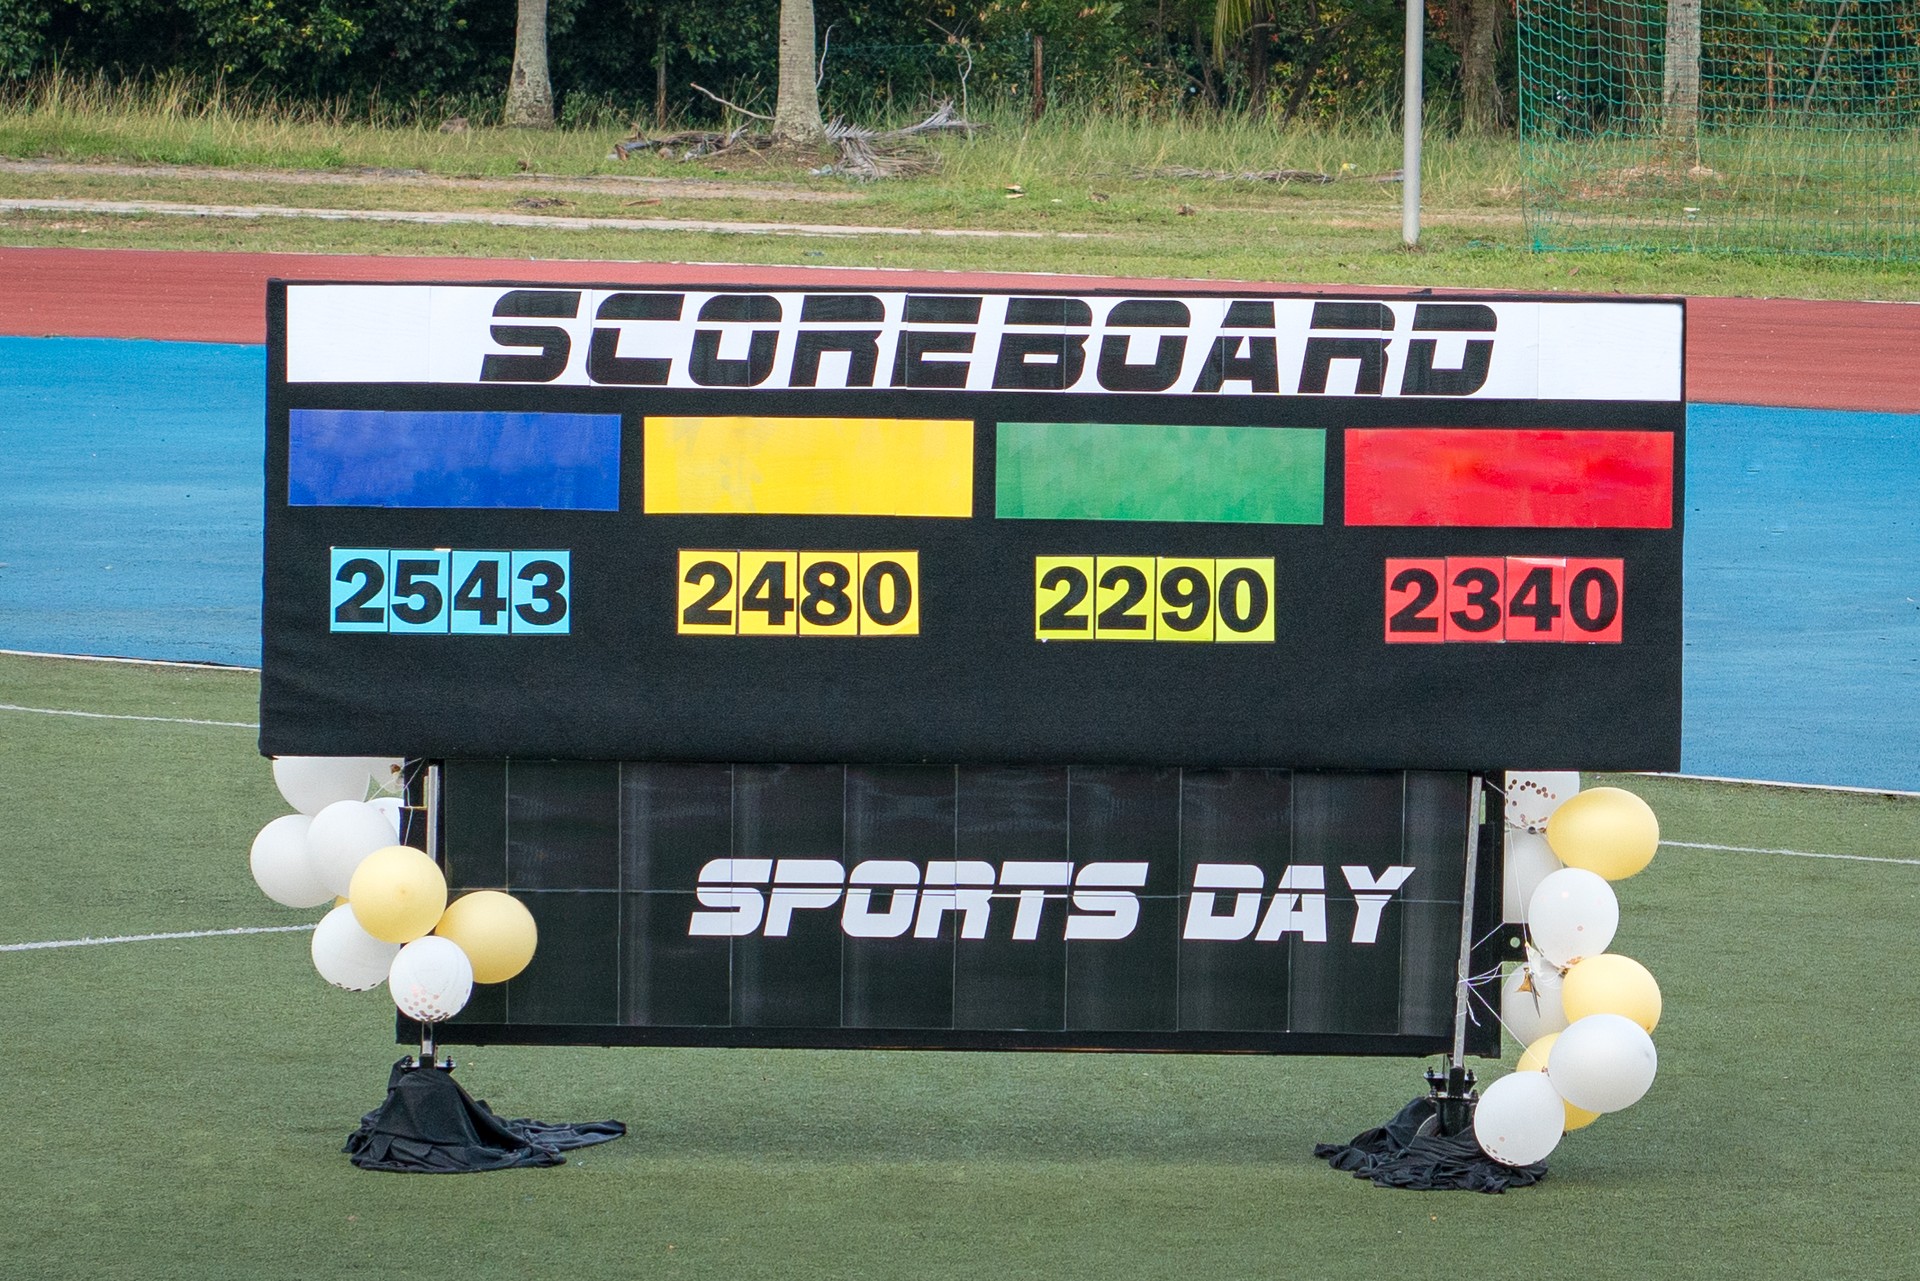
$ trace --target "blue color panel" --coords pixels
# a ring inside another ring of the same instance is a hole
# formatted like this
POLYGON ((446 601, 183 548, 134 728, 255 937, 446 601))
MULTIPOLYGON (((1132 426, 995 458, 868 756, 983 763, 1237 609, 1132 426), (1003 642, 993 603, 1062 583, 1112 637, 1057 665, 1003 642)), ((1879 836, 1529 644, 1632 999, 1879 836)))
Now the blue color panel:
POLYGON ((261 346, 136 340, 0 337, 0 648, 243 664, 259 662, 265 352, 261 346))
POLYGON ((571 634, 571 579, 569 550, 550 551, 513 551, 512 556, 512 633, 517 634, 571 634))
POLYGON ((449 552, 444 550, 395 550, 390 553, 388 594, 389 631, 396 634, 446 634, 449 630, 449 552))
POLYGON ((511 553, 502 551, 453 551, 450 580, 453 586, 451 599, 450 630, 455 635, 505 635, 509 633, 511 615, 507 594, 511 576, 511 553))
POLYGON ((288 503, 293 506, 338 506, 616 511, 619 507, 620 419, 616 414, 366 411, 291 410, 288 503))
POLYGON ((388 630, 387 585, 389 554, 386 549, 333 548, 330 557, 330 631, 337 633, 372 632, 384 633, 388 630))

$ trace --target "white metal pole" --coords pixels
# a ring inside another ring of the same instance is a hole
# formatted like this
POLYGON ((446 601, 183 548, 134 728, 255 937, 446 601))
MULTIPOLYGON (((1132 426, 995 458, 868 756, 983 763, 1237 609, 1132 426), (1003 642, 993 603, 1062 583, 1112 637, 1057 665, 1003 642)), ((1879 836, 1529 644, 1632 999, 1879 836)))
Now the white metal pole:
POLYGON ((1418 244, 1420 230, 1420 193, 1424 60, 1424 0, 1406 0, 1404 65, 1405 69, 1405 88, 1403 162, 1403 241, 1409 248, 1418 244))

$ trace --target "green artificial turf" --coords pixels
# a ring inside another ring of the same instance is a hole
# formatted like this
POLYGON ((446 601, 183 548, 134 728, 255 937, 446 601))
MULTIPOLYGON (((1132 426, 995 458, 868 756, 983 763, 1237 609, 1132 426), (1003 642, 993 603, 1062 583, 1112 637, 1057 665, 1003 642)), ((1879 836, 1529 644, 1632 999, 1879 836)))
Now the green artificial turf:
MULTIPOLYGON (((342 994, 312 975, 302 932, 0 953, 0 1070, 14 1138, 0 1180, 0 1276, 27 1278, 621 1277, 1364 1278, 1460 1276, 1675 1278, 1905 1277, 1920 1274, 1911 1066, 1920 1050, 1907 969, 1920 902, 1920 800, 1618 777, 1652 802, 1672 840, 1912 861, 1890 863, 1667 847, 1647 872, 1618 886, 1623 918, 1615 949, 1647 963, 1665 988, 1660 1077, 1643 1103, 1566 1138, 1543 1185, 1497 1197, 1381 1191, 1326 1169, 1310 1149, 1382 1121, 1418 1090, 1422 1061, 1374 1060, 489 1048, 454 1052, 465 1085, 508 1115, 628 1121, 631 1135, 551 1169, 444 1178, 358 1172, 338 1150, 399 1054, 384 993, 342 994)), ((283 806, 247 729, 0 711, 0 942, 312 922, 259 896, 246 872, 247 842, 283 806)), ((208 720, 252 721, 251 675, 0 657, 0 704, 208 720)))

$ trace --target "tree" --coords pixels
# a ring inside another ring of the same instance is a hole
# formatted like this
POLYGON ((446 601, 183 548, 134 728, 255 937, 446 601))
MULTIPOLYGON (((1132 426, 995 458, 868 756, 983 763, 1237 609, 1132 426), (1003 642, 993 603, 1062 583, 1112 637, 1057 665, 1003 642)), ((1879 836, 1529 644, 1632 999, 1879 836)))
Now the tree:
POLYGON ((781 0, 780 13, 777 98, 772 133, 777 142, 806 145, 819 141, 826 134, 818 100, 814 9, 812 0, 781 0))
POLYGON ((1664 129, 1668 143, 1679 153, 1697 146, 1701 47, 1701 0, 1671 0, 1668 8, 1663 76, 1664 129))
POLYGON ((548 67, 547 28, 547 0, 518 0, 515 47, 505 110, 505 122, 512 127, 553 128, 554 117, 548 67))
POLYGON ((1498 82, 1496 51, 1498 28, 1502 15, 1502 0, 1450 0, 1445 17, 1445 35, 1459 58, 1462 101, 1462 122, 1467 131, 1492 132, 1502 126, 1505 113, 1498 82))
POLYGON ((1216 61, 1225 64, 1227 44, 1250 35, 1248 66, 1249 83, 1248 108, 1250 114, 1260 116, 1266 114, 1268 81, 1270 77, 1270 41, 1273 24, 1272 0, 1216 0, 1214 23, 1214 49, 1216 61))

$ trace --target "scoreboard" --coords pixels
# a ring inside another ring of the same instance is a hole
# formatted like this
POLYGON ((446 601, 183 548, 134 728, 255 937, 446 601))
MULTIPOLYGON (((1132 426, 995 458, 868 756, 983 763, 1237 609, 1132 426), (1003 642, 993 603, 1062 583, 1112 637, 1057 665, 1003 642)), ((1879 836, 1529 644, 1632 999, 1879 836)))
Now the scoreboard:
POLYGON ((1678 766, 1684 429, 1681 302, 1530 297, 1289 296, 1181 286, 1120 291, 892 288, 822 272, 806 286, 272 283, 261 748, 270 754, 401 755, 445 763, 437 851, 456 886, 509 888, 533 902, 543 933, 536 966, 465 1016, 475 1037, 695 1043, 1433 1048, 1462 923, 1469 775, 1500 768, 1667 769, 1678 766))

